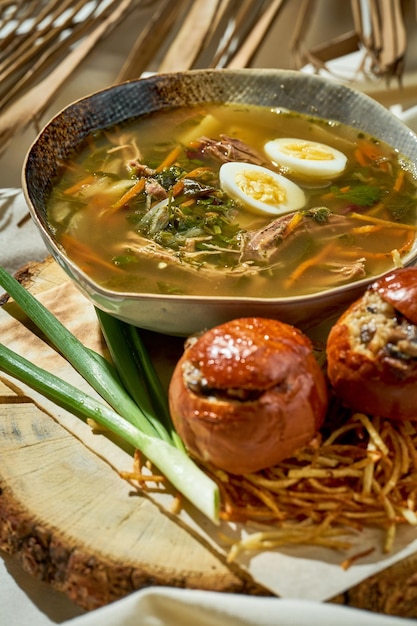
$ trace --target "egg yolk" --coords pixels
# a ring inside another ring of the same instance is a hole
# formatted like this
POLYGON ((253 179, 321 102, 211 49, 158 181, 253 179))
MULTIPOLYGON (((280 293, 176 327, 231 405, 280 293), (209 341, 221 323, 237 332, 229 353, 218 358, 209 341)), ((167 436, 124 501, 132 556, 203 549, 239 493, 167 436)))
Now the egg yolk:
POLYGON ((342 173, 346 166, 347 162, 347 156, 338 150, 326 144, 297 138, 278 138, 267 142, 264 146, 265 152, 272 162, 294 174, 304 176, 310 178, 332 178, 342 173))
POLYGON ((240 170, 235 177, 235 183, 245 195, 263 203, 273 205, 284 204, 287 200, 287 194, 284 188, 280 186, 274 178, 268 174, 263 172, 247 170, 240 170))
POLYGON ((226 162, 220 168, 219 173, 220 187, 228 194, 243 205, 246 210, 253 213, 267 215, 278 215, 286 212, 298 210, 304 206, 306 201, 304 192, 300 187, 285 177, 262 166, 248 163, 236 162, 226 162))
POLYGON ((334 160, 335 158, 334 154, 323 145, 301 142, 299 143, 288 143, 281 146, 281 151, 284 153, 299 159, 315 160, 315 161, 319 160, 323 161, 328 160, 334 160))

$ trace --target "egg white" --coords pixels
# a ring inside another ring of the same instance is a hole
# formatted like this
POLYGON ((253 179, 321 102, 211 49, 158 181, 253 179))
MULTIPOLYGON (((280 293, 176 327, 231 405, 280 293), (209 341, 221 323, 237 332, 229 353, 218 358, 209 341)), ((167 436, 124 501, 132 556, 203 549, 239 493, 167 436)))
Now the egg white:
POLYGON ((278 138, 267 142, 264 146, 265 152, 274 164, 287 168, 290 172, 300 175, 318 178, 332 178, 338 176, 344 171, 347 161, 346 155, 334 148, 326 144, 295 138, 278 138))
POLYGON ((219 172, 220 184, 222 190, 235 200, 243 204, 246 209, 252 213, 266 215, 278 215, 301 209, 305 204, 306 200, 304 192, 300 187, 285 177, 262 166, 240 162, 229 162, 222 165, 219 172))

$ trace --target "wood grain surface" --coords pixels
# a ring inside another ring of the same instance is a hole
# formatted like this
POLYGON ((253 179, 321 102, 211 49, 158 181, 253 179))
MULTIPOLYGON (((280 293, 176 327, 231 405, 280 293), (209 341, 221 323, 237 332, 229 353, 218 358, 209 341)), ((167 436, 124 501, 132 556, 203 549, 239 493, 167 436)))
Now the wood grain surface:
MULTIPOLYGON (((253 581, 247 573, 235 564, 228 564, 223 556, 183 525, 179 519, 163 510, 148 496, 120 478, 114 468, 87 447, 20 390, 19 386, 0 381, 0 549, 16 556, 24 570, 64 593, 78 605, 88 610, 107 604, 145 586, 162 585, 260 595, 270 595, 268 591, 253 581)), ((393 615, 417 618, 417 554, 394 565, 335 598, 331 602, 393 615)), ((44 292, 68 279, 52 258, 43 263, 27 265, 19 274, 19 279, 34 293, 44 292)))
MULTIPOLYGON (((179 519, 163 511, 144 493, 122 480, 112 467, 83 444, 20 391, 18 382, 15 389, 1 381, 0 391, 0 548, 18 558, 26 571, 68 595, 74 602, 86 609, 94 609, 147 585, 163 585, 243 593, 268 594, 237 566, 226 564, 225 559, 182 525, 179 519)), ((66 278, 56 263, 49 260, 41 266, 29 266, 20 272, 19 278, 35 293, 46 291, 66 278)))

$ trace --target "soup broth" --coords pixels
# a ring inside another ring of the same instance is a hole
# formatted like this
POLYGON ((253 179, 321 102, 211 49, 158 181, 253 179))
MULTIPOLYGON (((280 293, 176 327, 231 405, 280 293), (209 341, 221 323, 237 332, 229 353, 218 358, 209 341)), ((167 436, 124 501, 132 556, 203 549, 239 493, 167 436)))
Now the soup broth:
POLYGON ((206 104, 154 113, 93 134, 64 167, 48 199, 48 218, 58 241, 75 263, 103 287, 122 292, 131 292, 271 298, 312 293, 384 272, 399 264, 414 243, 416 232, 416 185, 404 161, 395 149, 348 126, 284 110, 250 106, 206 104))

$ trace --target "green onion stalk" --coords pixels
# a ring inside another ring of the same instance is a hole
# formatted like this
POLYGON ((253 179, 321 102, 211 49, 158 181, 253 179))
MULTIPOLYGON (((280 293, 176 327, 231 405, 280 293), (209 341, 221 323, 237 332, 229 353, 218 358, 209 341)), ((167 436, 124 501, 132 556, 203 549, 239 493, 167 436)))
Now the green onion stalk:
POLYGON ((0 267, 0 284, 49 340, 57 351, 62 354, 107 404, 82 391, 51 373, 37 366, 0 343, 0 369, 19 380, 78 417, 93 420, 142 452, 180 493, 213 522, 219 523, 219 487, 192 460, 185 451, 183 444, 172 425, 164 392, 137 329, 107 314, 97 310, 98 319, 112 358, 112 364, 98 353, 85 346, 39 301, 5 270, 0 267))

